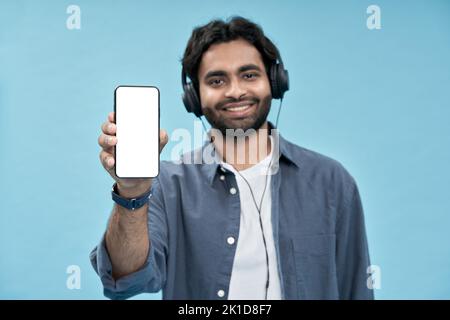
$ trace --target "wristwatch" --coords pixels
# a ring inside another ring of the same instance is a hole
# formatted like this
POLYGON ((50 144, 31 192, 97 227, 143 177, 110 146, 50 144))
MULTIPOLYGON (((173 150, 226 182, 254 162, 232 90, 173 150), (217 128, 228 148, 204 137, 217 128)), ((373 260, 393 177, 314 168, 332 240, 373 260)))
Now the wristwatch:
POLYGON ((112 188, 111 195, 112 193, 112 198, 116 203, 125 208, 133 211, 142 207, 148 200, 148 198, 152 196, 152 188, 151 188, 143 194, 136 198, 125 198, 119 195, 117 191, 117 183, 115 183, 112 188))

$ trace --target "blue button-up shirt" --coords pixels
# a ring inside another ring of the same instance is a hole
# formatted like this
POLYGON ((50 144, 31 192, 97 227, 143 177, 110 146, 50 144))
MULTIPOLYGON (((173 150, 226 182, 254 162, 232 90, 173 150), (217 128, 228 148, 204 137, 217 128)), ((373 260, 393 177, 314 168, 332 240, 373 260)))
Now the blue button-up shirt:
MULTIPOLYGON (((161 161, 159 176, 154 179, 148 209, 148 226, 151 245, 146 262, 140 270, 117 280, 113 280, 111 262, 106 249, 104 236, 98 246, 91 252, 90 259, 104 286, 104 295, 112 299, 124 299, 140 293, 148 292, 155 293, 162 290, 164 299, 227 299, 240 224, 240 202, 238 186, 233 173, 222 168, 217 162, 198 164, 195 159, 192 164, 161 161), (234 245, 227 244, 227 237, 234 237, 236 241, 234 245), (236 188, 236 193, 229 193, 230 188, 236 188), (219 179, 220 175, 225 175, 225 179, 219 179)), ((356 182, 340 163, 332 159, 289 142, 276 133, 279 143, 279 166, 270 183, 273 236, 277 257, 278 269, 283 299, 373 299, 373 291, 368 288, 369 276, 367 269, 370 264, 362 206, 356 182)), ((209 143, 191 153, 193 159, 204 156, 203 150, 209 143)))

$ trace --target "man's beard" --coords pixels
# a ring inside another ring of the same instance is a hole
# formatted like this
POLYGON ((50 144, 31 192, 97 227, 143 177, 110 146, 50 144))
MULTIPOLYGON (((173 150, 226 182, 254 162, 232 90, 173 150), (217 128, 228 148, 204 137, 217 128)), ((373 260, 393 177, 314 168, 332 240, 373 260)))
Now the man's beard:
POLYGON ((258 130, 266 122, 270 109, 272 96, 268 95, 261 100, 255 97, 250 99, 234 100, 228 100, 220 102, 215 106, 212 112, 210 108, 204 108, 204 116, 214 129, 219 130, 225 138, 228 129, 241 129, 245 132, 250 129, 258 130), (251 101, 255 103, 255 113, 243 119, 224 119, 219 113, 223 108, 223 106, 229 103, 237 103, 243 101, 251 101))

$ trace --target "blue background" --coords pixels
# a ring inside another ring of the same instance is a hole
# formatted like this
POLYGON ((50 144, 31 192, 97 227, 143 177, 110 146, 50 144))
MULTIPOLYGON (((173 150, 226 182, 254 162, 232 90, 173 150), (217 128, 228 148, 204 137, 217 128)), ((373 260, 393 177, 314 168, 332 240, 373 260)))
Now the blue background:
MULTIPOLYGON (((113 89, 120 84, 151 84, 159 87, 161 92, 161 126, 170 133, 177 128, 193 129, 193 116, 185 112, 181 101, 180 60, 193 27, 213 19, 239 14, 258 22, 279 48, 290 75, 291 89, 285 96, 279 125, 283 135, 295 143, 337 159, 348 169, 358 182, 364 206, 372 263, 381 267, 381 289, 375 291, 377 299, 450 299, 450 199, 449 195, 450 165, 450 1, 232 1, 218 2, 194 0, 170 1, 1 1, 0 5, 0 195, 0 298, 103 299, 101 282, 89 264, 88 254, 103 234, 113 204, 110 196, 111 178, 103 169, 99 161, 100 148, 97 143, 101 125, 113 107, 113 89), (81 30, 66 29, 67 8, 71 3, 81 7, 81 30), (381 30, 368 30, 366 9, 371 3, 381 7, 381 30), (66 269, 70 264, 81 267, 81 290, 68 290, 66 269)), ((175 142, 170 142, 161 157, 167 159, 175 142)), ((159 299, 159 294, 141 294, 136 298, 159 299)), ((278 109, 278 101, 274 101, 272 111, 278 109)), ((272 112, 269 118, 274 122, 276 113, 272 112)))

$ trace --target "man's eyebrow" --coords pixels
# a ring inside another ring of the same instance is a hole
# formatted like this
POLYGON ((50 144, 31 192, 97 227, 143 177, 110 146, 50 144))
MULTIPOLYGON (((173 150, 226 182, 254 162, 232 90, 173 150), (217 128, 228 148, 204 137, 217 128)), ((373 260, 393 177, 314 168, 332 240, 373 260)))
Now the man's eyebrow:
POLYGON ((204 79, 207 80, 209 78, 216 76, 225 76, 226 74, 226 72, 222 70, 212 70, 214 71, 210 71, 205 75, 204 79))
POLYGON ((241 66, 239 69, 239 73, 251 70, 262 71, 260 67, 254 64, 246 64, 248 65, 241 66))
MULTIPOLYGON (((238 73, 241 73, 247 71, 254 70, 262 72, 260 71, 262 71, 260 67, 254 64, 249 64, 242 66, 238 69, 238 73)), ((204 78, 206 80, 209 78, 216 76, 224 76, 228 73, 226 71, 220 70, 212 70, 207 73, 204 78)))

